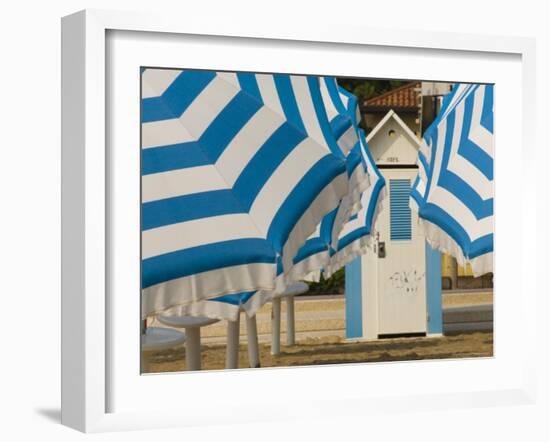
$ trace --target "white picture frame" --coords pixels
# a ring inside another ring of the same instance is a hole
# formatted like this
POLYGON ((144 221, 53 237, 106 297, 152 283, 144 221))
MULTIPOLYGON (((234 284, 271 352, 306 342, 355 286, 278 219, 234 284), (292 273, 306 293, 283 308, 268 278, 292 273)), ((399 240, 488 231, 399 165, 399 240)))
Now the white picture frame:
MULTIPOLYGON (((277 50, 295 45, 298 51, 308 47, 342 52, 367 49, 374 52, 401 51, 401 57, 413 50, 421 57, 470 56, 482 63, 484 56, 508 57, 520 68, 521 86, 516 97, 521 108, 521 120, 516 127, 496 126, 497 143, 506 144, 498 137, 508 134, 520 143, 524 172, 535 162, 534 118, 528 104, 535 101, 535 48, 533 39, 506 36, 500 37, 461 34, 379 30, 366 27, 354 28, 323 23, 300 23, 214 22, 195 18, 156 16, 151 14, 88 10, 62 18, 62 391, 62 423, 85 432, 209 424, 214 420, 223 421, 223 407, 236 406, 248 411, 236 419, 247 422, 340 414, 367 414, 381 409, 392 412, 414 407, 429 409, 533 403, 535 395, 535 364, 529 344, 516 354, 516 362, 509 358, 515 342, 509 320, 514 307, 523 313, 513 319, 524 335, 534 335, 535 279, 528 277, 527 256, 535 256, 535 242, 521 241, 534 226, 536 194, 530 187, 510 190, 498 182, 498 162, 506 163, 497 156, 496 195, 504 203, 497 207, 496 214, 506 213, 505 200, 514 194, 522 199, 521 227, 497 223, 496 234, 496 291, 519 290, 515 304, 504 298, 496 301, 495 319, 496 339, 502 336, 502 347, 496 342, 495 358, 483 362, 486 373, 497 368, 505 374, 483 389, 482 384, 458 387, 452 392, 443 390, 441 381, 434 381, 431 390, 407 390, 396 380, 394 390, 380 390, 371 394, 360 388, 350 394, 349 387, 364 374, 383 377, 389 372, 402 373, 404 364, 355 364, 350 366, 188 374, 180 376, 141 376, 133 370, 127 376, 140 384, 127 384, 126 394, 132 385, 148 394, 152 391, 165 391, 190 374, 196 388, 186 385, 187 396, 196 401, 193 408, 166 403, 162 407, 138 408, 113 407, 110 396, 114 388, 113 371, 122 370, 122 362, 135 358, 113 353, 111 342, 117 320, 110 293, 114 283, 108 265, 115 259, 111 245, 119 231, 110 216, 118 199, 109 193, 115 159, 109 156, 109 143, 116 143, 115 135, 107 131, 106 122, 115 117, 109 107, 109 84, 118 75, 107 69, 119 52, 109 50, 108 33, 130 33, 155 38, 156 44, 163 45, 159 39, 214 38, 221 44, 225 41, 255 45, 266 44, 277 50), (252 405, 253 396, 218 400, 207 415, 208 402, 199 400, 200 390, 208 382, 222 397, 232 396, 246 383, 258 387, 268 382, 289 386, 288 404, 283 408, 275 390, 263 408, 252 405), (505 279, 509 252, 499 247, 499 235, 506 236, 515 229, 517 246, 513 256, 521 261, 520 277, 510 286, 505 279), (312 373, 321 373, 325 379, 335 379, 340 370, 346 377, 342 390, 327 388, 326 396, 315 394, 314 385, 306 384, 312 373), (304 402, 296 402, 292 395, 292 385, 303 384, 304 402)), ((449 361, 430 364, 421 362, 407 363, 411 373, 432 372, 437 376, 443 369, 472 373, 481 366, 468 361, 449 361)), ((286 68, 299 73, 306 73, 294 57, 286 68)), ((422 78, 430 67, 417 64, 415 78, 422 78)), ((233 59, 235 71, 248 65, 237 57, 233 59)), ((125 60, 129 68, 139 61, 130 54, 125 60)), ((431 78, 452 81, 461 79, 457 69, 457 78, 431 78)), ((479 81, 491 81, 481 71, 479 81)), ((161 53, 150 60, 163 60, 161 53)), ((319 65, 310 69, 324 69, 319 65)))

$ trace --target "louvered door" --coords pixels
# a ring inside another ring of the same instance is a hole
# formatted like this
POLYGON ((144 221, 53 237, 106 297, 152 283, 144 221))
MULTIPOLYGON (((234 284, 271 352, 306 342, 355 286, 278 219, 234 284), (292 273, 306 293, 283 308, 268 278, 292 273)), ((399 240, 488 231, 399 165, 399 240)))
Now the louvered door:
POLYGON ((380 235, 380 242, 384 243, 385 253, 378 256, 378 283, 379 335, 422 333, 426 332, 426 294, 425 271, 425 243, 423 235, 418 231, 418 222, 416 213, 409 208, 409 196, 411 185, 416 175, 417 169, 382 169, 387 182, 389 197, 379 217, 377 224, 380 235))

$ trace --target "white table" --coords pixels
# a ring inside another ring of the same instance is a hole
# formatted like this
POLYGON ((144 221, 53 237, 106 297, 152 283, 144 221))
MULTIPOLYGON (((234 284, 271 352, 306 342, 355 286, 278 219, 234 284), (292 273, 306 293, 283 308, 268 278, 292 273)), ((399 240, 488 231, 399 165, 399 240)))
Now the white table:
POLYGON ((272 331, 271 354, 276 355, 280 354, 280 333, 281 311, 281 299, 285 297, 287 305, 287 345, 291 346, 295 344, 295 319, 294 296, 305 293, 309 290, 309 286, 304 282, 300 281, 290 285, 285 291, 274 296, 272 300, 272 331))
POLYGON ((159 315, 158 320, 162 323, 169 326, 177 328, 184 328, 187 338, 185 355, 186 359, 186 370, 201 370, 201 349, 200 328, 218 322, 218 319, 215 319, 203 317, 181 316, 159 315))
MULTIPOLYGON (((165 325, 177 328, 184 328, 187 337, 186 346, 186 370, 201 370, 201 357, 200 328, 214 323, 219 320, 203 317, 159 315, 158 320, 165 325)), ((227 321, 226 369, 232 369, 238 368, 238 363, 240 332, 240 318, 238 317, 236 321, 227 321)), ((246 320, 248 343, 248 349, 249 363, 251 368, 260 368, 259 348, 257 330, 256 316, 250 317, 246 316, 246 320)))
POLYGON ((148 358, 145 358, 144 352, 159 351, 164 350, 184 344, 186 340, 186 335, 176 330, 158 327, 150 327, 145 329, 145 331, 141 336, 141 368, 142 372, 148 372, 149 370, 148 358))

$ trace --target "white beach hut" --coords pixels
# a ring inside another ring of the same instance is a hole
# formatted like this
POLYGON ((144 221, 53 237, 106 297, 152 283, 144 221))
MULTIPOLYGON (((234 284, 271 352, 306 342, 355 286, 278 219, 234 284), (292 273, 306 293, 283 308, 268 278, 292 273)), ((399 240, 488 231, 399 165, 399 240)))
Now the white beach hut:
POLYGON ((380 208, 374 224, 374 240, 368 252, 346 267, 346 333, 348 338, 373 339, 399 335, 440 334, 442 330, 441 317, 441 273, 440 254, 432 250, 426 242, 415 212, 409 209, 410 190, 418 171, 416 163, 421 141, 391 109, 366 138, 371 153, 385 179, 388 196, 380 208))

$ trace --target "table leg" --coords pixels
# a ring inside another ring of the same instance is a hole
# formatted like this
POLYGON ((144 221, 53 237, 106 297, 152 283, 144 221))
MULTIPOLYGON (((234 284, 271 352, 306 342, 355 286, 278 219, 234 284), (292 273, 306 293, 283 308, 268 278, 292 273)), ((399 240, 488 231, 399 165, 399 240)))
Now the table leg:
POLYGON ((287 318, 287 346, 291 346, 295 345, 295 319, 294 300, 294 296, 286 296, 287 312, 286 314, 287 318))
POLYGON ((246 314, 247 336, 248 344, 248 348, 249 364, 251 368, 260 368, 259 346, 258 341, 257 326, 257 322, 255 314, 251 318, 246 314))
POLYGON ((231 369, 238 368, 239 348, 239 337, 240 331, 239 316, 236 321, 227 321, 227 336, 226 359, 226 368, 231 369))
POLYGON ((190 370, 192 371, 201 369, 201 355, 200 332, 200 327, 190 327, 185 329, 186 333, 185 352, 186 350, 186 370, 190 370))
POLYGON ((271 318, 272 322, 272 331, 271 354, 276 355, 280 354, 280 334, 281 312, 281 302, 280 298, 274 298, 272 301, 272 314, 271 318))

